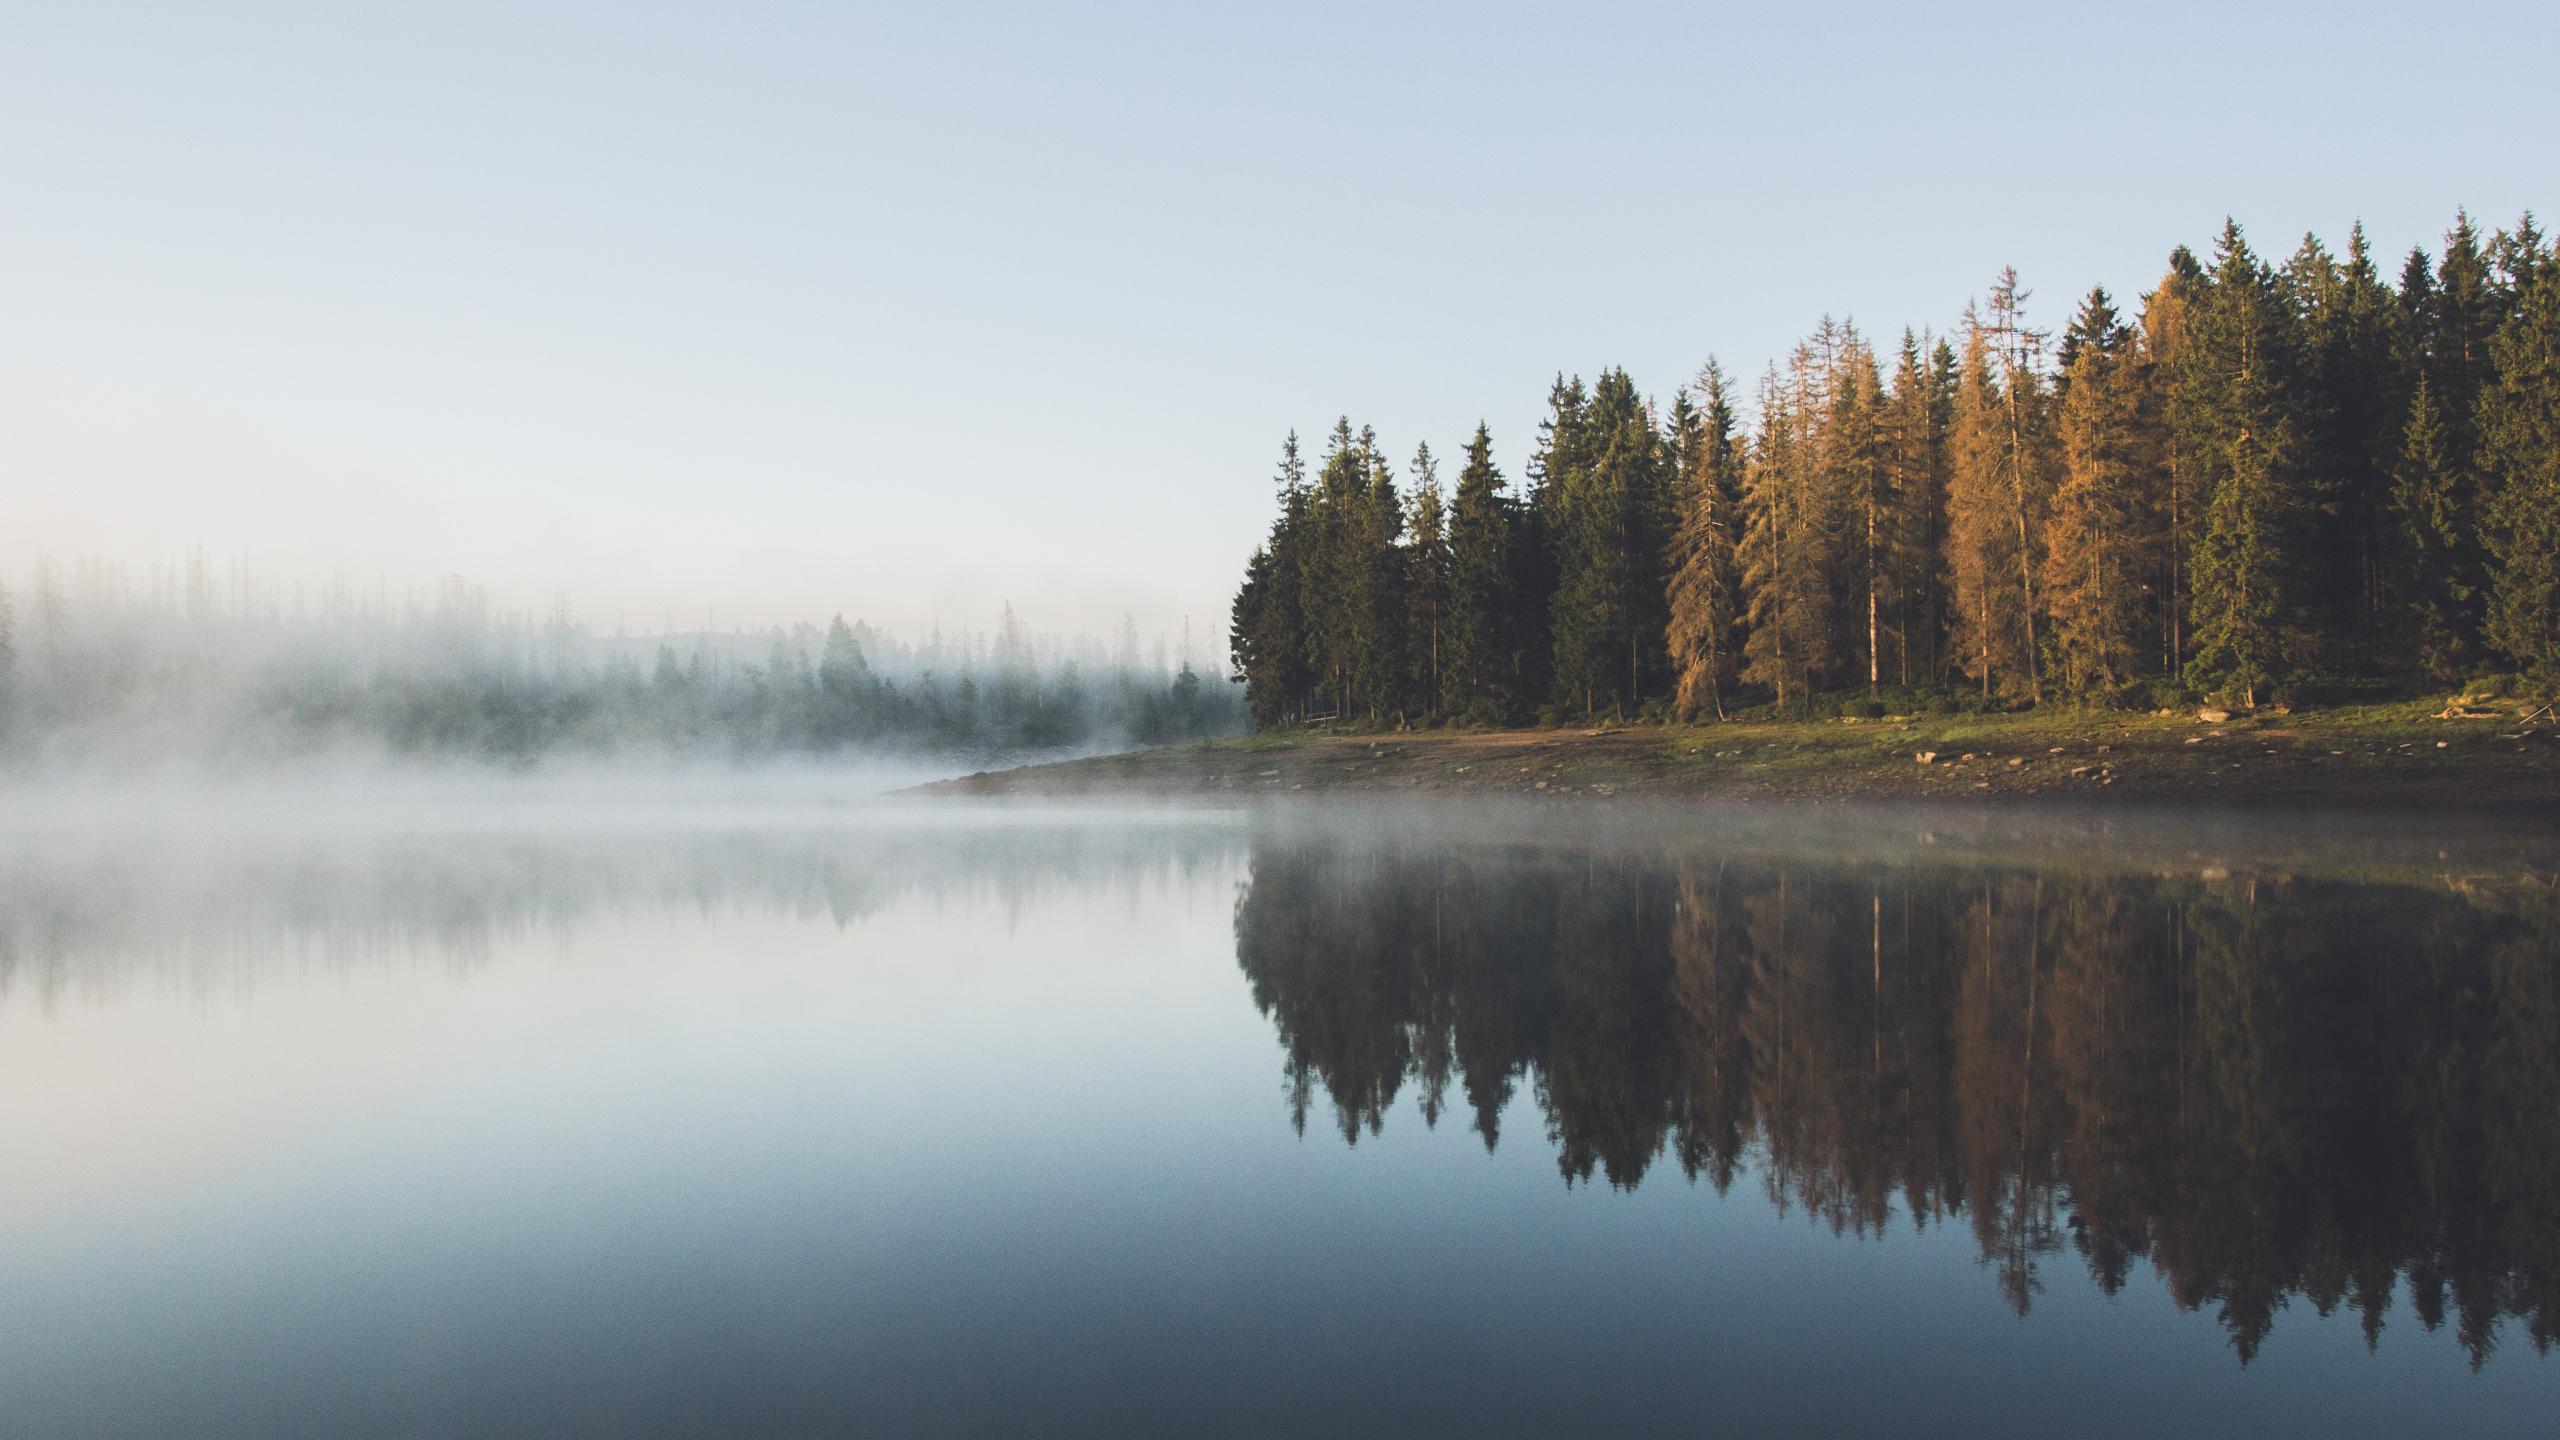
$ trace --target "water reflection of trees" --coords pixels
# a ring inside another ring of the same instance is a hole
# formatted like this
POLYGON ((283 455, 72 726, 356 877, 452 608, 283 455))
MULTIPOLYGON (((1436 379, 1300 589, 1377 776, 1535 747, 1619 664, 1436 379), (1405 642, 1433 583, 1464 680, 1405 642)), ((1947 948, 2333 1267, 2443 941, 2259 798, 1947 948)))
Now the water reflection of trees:
POLYGON ((97 837, 45 844, 0 844, 0 1006, 112 1000, 133 984, 170 985, 199 995, 247 998, 269 973, 308 968, 339 970, 422 960, 462 974, 484 967, 504 945, 543 930, 564 933, 619 917, 655 912, 772 915, 849 927, 901 901, 992 907, 1017 920, 1055 896, 1183 889, 1236 863, 1239 839, 1216 825, 879 824, 777 829, 352 831, 344 834, 230 833, 97 837))
POLYGON ((2478 1364, 2509 1320, 2547 1351, 2560 1309, 2560 902, 2538 895, 2275 879, 2217 881, 1962 869, 1935 872, 1756 859, 1485 847, 1399 856, 1369 845, 1271 839, 1258 846, 1236 917, 1239 962, 1285 1047, 1295 1122, 1303 1129, 1320 1086, 1346 1142, 1378 1132, 1407 1084, 1433 1124, 1456 1089, 1488 1149, 1516 1089, 1531 1086, 1564 1179, 1634 1187, 1665 1159, 1721 1191, 1748 1174, 1779 1204, 1848 1235, 1962 1219, 2009 1302, 2024 1315, 2066 1252, 2111 1294, 2147 1259, 2182 1306, 2216 1312, 2245 1363, 2289 1304, 2352 1308, 2376 1339, 2401 1281, 2422 1325, 2451 1330, 2478 1364))

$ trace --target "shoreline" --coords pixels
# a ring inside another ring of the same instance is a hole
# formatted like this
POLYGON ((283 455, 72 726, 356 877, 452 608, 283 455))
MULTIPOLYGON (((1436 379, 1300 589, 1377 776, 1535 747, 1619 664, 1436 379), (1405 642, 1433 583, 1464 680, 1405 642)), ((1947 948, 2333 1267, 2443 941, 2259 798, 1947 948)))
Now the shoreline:
POLYGON ((2258 806, 2470 813, 2560 820, 2560 725, 2495 711, 2440 719, 2414 704, 2202 720, 2195 715, 2037 714, 1545 729, 1266 734, 982 772, 914 787, 920 795, 1240 799, 1320 795, 1525 797, 1567 803, 1655 800, 2010 802, 2129 808, 2258 806))

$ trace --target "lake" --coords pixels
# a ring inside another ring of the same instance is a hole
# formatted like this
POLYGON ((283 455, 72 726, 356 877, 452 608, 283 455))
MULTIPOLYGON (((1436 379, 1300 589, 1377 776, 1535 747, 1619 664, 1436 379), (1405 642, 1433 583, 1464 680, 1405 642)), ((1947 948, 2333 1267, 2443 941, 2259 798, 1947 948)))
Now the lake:
POLYGON ((1010 809, 748 795, 203 804, 177 813, 58 806, 0 828, 0 1425, 9 1437, 931 1435, 2548 1433, 2560 1394, 2560 839, 2449 822, 2343 818, 1600 808, 1010 809))

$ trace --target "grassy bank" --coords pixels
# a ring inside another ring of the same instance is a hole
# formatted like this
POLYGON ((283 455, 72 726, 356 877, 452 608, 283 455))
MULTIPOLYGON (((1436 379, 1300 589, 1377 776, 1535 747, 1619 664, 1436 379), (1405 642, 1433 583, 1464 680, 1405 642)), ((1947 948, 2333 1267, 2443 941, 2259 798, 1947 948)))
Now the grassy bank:
POLYGON ((1692 726, 1345 734, 1306 731, 1164 748, 970 776, 926 788, 946 794, 1242 797, 1312 792, 1526 794, 1585 801, 1619 796, 1936 799, 2036 796, 2112 802, 2135 799, 2336 804, 2529 812, 2560 807, 2560 725, 2513 701, 2446 716, 2442 701, 2230 716, 2041 712, 2009 715, 1704 724, 1692 726))

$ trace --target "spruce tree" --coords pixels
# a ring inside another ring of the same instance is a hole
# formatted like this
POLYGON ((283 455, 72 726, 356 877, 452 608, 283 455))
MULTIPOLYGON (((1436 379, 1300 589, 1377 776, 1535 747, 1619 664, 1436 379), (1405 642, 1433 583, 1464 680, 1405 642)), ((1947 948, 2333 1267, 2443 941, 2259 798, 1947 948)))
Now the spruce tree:
POLYGON ((2528 217, 2526 232, 2534 253, 2515 268, 2524 284, 2514 313, 2495 337, 2492 357, 2498 379, 2481 406, 2482 459, 2492 486, 2485 531, 2492 564, 2488 619, 2489 640, 2518 664, 2547 681, 2560 678, 2560 269, 2532 238, 2528 217))
POLYGON ((1361 641, 1368 626, 1362 615, 1372 595, 1369 508, 1372 490, 1367 452, 1345 417, 1339 417, 1319 465, 1310 500, 1308 559, 1302 571, 1302 605, 1309 632, 1309 655, 1317 687, 1326 698, 1321 712, 1348 719, 1355 711, 1361 641))
POLYGON ((2391 471, 2410 377, 2402 365, 2401 307, 2374 265, 2360 221, 2352 228, 2338 283, 2316 321, 2328 387, 2328 434, 2322 463, 2332 468, 2336 555, 2333 582, 2342 588, 2332 608, 2333 622, 2345 629, 2367 628, 2384 615, 2388 564, 2392 548, 2391 471))
POLYGON ((2430 378, 2419 375, 2391 471, 2396 546, 2395 573, 2403 639, 2425 673, 2440 682, 2458 678, 2474 660, 2470 619, 2481 599, 2473 579, 2482 570, 2476 554, 2478 538, 2467 501, 2469 488, 2454 459, 2445 418, 2436 401, 2430 378))
POLYGON ((2206 298, 2194 322, 2186 359, 2206 502, 2195 560, 2196 665, 2206 678, 2236 691, 2248 706, 2295 663, 2303 570, 2299 521, 2306 486, 2294 387, 2296 345, 2274 278, 2249 249, 2236 222, 2226 222, 2206 298))
POLYGON ((1570 380, 1559 374, 1550 388, 1547 416, 1540 423, 1537 442, 1527 467, 1528 491, 1512 531, 1510 590, 1513 608, 1506 630, 1511 643, 1510 670, 1518 693, 1531 705, 1554 698, 1558 688, 1554 679, 1554 614, 1561 575, 1560 538, 1567 528, 1562 518, 1567 488, 1587 459, 1586 417, 1589 393, 1578 375, 1570 380))
POLYGON ((1449 588, 1440 671, 1440 709, 1448 716, 1478 720, 1505 718, 1502 697, 1507 694, 1510 620, 1514 609, 1510 596, 1512 519, 1501 473, 1494 464, 1489 429, 1481 423, 1468 444, 1452 498, 1449 521, 1449 588))
POLYGON ((1392 470, 1373 433, 1363 429, 1357 451, 1366 479, 1347 529, 1351 682, 1354 701, 1372 721, 1403 713, 1406 702, 1405 688, 1407 631, 1403 589, 1404 559, 1398 543, 1405 519, 1392 470))
POLYGON ((1935 676, 1944 615, 1941 567, 1946 474, 1944 409, 1934 368, 1923 359, 1923 339, 1906 328, 1901 337, 1894 374, 1880 410, 1878 444, 1886 491, 1884 566, 1886 605, 1883 633, 1893 649, 1892 672, 1897 685, 1935 676))
POLYGON ((1441 669, 1445 650, 1451 575, 1451 558, 1446 527, 1446 516, 1434 458, 1427 443, 1419 445, 1412 463, 1414 489, 1409 502, 1406 618, 1413 671, 1411 690, 1416 706, 1428 711, 1441 710, 1443 685, 1441 669))
POLYGON ((1625 371, 1603 371, 1575 428, 1575 448, 1549 464, 1545 488, 1558 577, 1551 607, 1556 699, 1594 716, 1605 704, 1630 712, 1644 696, 1648 671, 1665 655, 1662 570, 1668 518, 1662 449, 1647 407, 1625 371))
POLYGON ((1286 438, 1276 484, 1279 512, 1266 543, 1256 551, 1232 608, 1230 643, 1235 672, 1246 687, 1248 706, 1259 723, 1267 726, 1305 713, 1315 674, 1313 642, 1304 605, 1310 556, 1312 493, 1295 431, 1286 438))

